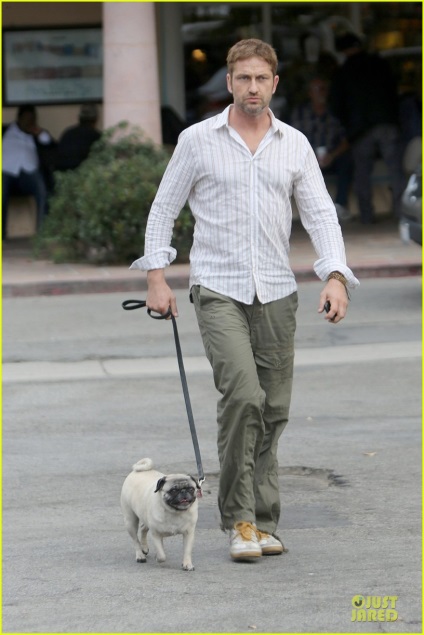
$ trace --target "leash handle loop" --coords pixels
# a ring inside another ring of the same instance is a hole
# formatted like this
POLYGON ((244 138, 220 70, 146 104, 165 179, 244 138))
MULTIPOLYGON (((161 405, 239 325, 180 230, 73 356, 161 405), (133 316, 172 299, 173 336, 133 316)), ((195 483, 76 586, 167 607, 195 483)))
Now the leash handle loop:
POLYGON ((125 310, 133 310, 141 308, 144 308, 146 305, 146 301, 141 300, 129 299, 122 303, 122 308, 125 310))
MULTIPOLYGON (((146 307, 146 301, 142 300, 129 299, 122 303, 122 308, 125 310, 133 310, 146 307)), ((164 314, 153 315, 151 309, 147 309, 147 312, 150 317, 157 320, 168 319, 172 314, 170 309, 164 314)))

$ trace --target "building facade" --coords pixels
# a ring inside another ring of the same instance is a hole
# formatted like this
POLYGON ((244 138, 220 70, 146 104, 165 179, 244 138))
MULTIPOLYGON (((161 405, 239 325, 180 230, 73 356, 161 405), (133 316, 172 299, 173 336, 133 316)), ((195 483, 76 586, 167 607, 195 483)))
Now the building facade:
MULTIPOLYGON (((304 73, 322 53, 338 63, 339 59, 334 48, 334 37, 340 31, 352 30, 363 36, 369 49, 378 51, 390 59, 398 79, 400 90, 412 90, 421 95, 422 4, 411 2, 332 3, 308 2, 240 2, 234 3, 202 2, 2 2, 3 41, 8 33, 36 30, 39 35, 52 29, 82 29, 88 27, 100 28, 102 39, 102 90, 98 99, 101 114, 100 127, 107 128, 123 120, 139 126, 156 142, 162 142, 163 110, 167 111, 187 125, 215 113, 228 103, 225 81, 225 59, 228 48, 236 41, 245 37, 259 37, 273 44, 280 60, 280 85, 272 105, 278 117, 286 118, 293 104, 301 98, 304 73)), ((56 103, 51 98, 44 100, 37 90, 38 75, 33 73, 34 98, 40 123, 56 137, 68 126, 76 122, 80 105, 74 98, 56 103)), ((18 102, 10 99, 6 87, 3 91, 3 124, 13 120, 18 102)), ((6 49, 4 56, 4 81, 8 62, 6 49)))

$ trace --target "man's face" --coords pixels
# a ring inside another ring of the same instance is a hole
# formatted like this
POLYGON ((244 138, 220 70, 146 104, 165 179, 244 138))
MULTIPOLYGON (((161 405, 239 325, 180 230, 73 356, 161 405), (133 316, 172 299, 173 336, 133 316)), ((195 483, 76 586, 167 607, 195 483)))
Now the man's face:
POLYGON ((263 59, 259 57, 253 57, 239 61, 235 63, 232 75, 227 74, 227 88, 233 95, 235 107, 250 116, 258 116, 267 108, 276 89, 279 80, 278 76, 273 76, 270 65, 263 59))
POLYGON ((314 105, 322 105, 327 103, 328 93, 328 82, 320 79, 316 79, 311 81, 309 89, 309 94, 311 101, 314 105))

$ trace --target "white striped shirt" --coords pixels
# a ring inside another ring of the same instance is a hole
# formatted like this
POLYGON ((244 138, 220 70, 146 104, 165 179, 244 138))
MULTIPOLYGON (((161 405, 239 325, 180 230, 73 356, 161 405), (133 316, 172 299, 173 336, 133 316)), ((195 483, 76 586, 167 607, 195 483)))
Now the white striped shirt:
POLYGON ((262 304, 288 296, 296 290, 296 281, 289 262, 289 241, 292 222, 291 195, 295 198, 301 220, 311 239, 318 256, 313 268, 320 279, 326 280, 330 272, 339 270, 347 279, 350 288, 360 284, 346 264, 345 251, 340 227, 334 205, 326 189, 321 171, 309 142, 303 134, 275 118, 270 110, 271 126, 253 155, 240 136, 228 123, 230 105, 221 114, 194 125, 182 132, 160 185, 149 215, 145 238, 145 255, 130 266, 144 270, 161 269, 169 265, 176 257, 176 250, 170 246, 174 222, 187 199, 195 220, 193 244, 190 254, 190 286, 198 284, 246 304, 252 304, 256 294, 262 304))
MULTIPOLYGON (((7 128, 3 136, 2 151, 2 171, 17 177, 21 171, 29 173, 36 171, 39 167, 39 161, 36 143, 32 134, 27 133, 20 129, 16 122, 12 122, 7 128)), ((37 135, 39 144, 48 145, 52 140, 48 132, 43 130, 37 135)))

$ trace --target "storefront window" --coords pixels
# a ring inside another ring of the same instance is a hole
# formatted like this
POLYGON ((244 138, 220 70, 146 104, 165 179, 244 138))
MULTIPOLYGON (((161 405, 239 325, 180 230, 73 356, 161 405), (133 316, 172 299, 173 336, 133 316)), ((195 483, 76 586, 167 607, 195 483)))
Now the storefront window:
POLYGON ((219 4, 213 3, 205 5, 195 3, 183 6, 183 31, 187 120, 191 123, 212 115, 230 103, 230 96, 226 88, 226 75, 225 60, 228 49, 240 39, 252 37, 259 38, 263 37, 261 26, 262 11, 259 4, 249 4, 245 7, 238 4, 219 4))
POLYGON ((388 58, 397 78, 400 93, 406 89, 421 94, 421 70, 422 4, 412 2, 327 3, 311 2, 290 2, 286 3, 182 3, 183 21, 182 32, 184 51, 187 123, 193 123, 221 111, 232 100, 226 89, 226 73, 225 60, 228 49, 239 39, 250 37, 262 38, 272 43, 278 54, 280 83, 271 106, 278 118, 287 119, 292 108, 305 98, 308 77, 319 62, 321 71, 329 76, 343 59, 335 52, 334 39, 338 33, 352 31, 363 35, 367 48, 388 58))
POLYGON ((369 49, 376 51, 389 61, 396 77, 400 99, 403 100, 409 96, 415 96, 417 102, 421 103, 422 89, 422 3, 410 3, 394 2, 392 3, 366 3, 362 8, 362 19, 364 31, 367 38, 369 49))

